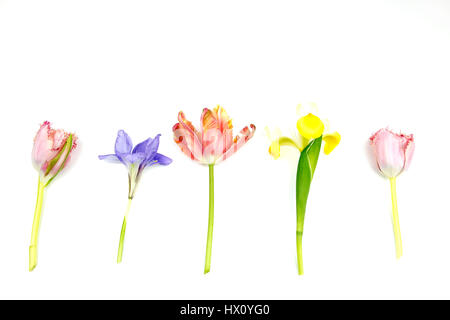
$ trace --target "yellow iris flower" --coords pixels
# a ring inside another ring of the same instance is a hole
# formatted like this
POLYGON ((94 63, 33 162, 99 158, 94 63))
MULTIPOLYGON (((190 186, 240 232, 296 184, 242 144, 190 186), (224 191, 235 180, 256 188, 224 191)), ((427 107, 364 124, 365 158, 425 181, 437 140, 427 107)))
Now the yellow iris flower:
POLYGON ((296 148, 301 152, 308 144, 312 140, 322 136, 322 140, 325 142, 324 153, 328 155, 333 151, 336 146, 340 143, 341 137, 338 132, 326 132, 324 124, 320 118, 311 113, 310 113, 297 120, 297 129, 299 134, 292 137, 280 136, 276 132, 272 140, 271 144, 269 148, 269 153, 277 160, 280 156, 280 146, 287 146, 296 148))
MULTIPOLYGON (((296 234, 297 254, 298 274, 303 275, 302 241, 306 208, 306 204, 309 193, 310 187, 321 149, 322 141, 324 142, 324 153, 328 155, 333 151, 336 146, 340 143, 341 137, 338 132, 327 132, 326 126, 322 120, 311 112, 310 112, 299 118, 297 122, 297 129, 291 137, 282 136, 277 129, 272 135, 266 127, 268 135, 271 140, 271 144, 269 148, 269 153, 276 159, 280 157, 280 146, 286 146, 293 147, 300 151, 300 155, 297 168, 296 183, 296 203, 297 219, 296 234)), ((302 111, 303 106, 299 105, 299 111, 302 111)), ((315 107, 314 103, 309 105, 315 107)))

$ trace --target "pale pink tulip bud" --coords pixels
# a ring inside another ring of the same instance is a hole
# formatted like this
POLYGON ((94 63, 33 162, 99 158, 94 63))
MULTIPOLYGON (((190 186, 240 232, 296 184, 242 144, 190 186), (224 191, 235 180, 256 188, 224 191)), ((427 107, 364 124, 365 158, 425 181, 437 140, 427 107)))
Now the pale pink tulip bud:
POLYGON ((404 170, 408 168, 412 158, 415 146, 414 142, 413 135, 398 134, 394 133, 388 129, 380 129, 370 138, 370 142, 373 148, 378 168, 385 177, 390 178, 394 178, 401 174, 404 170))
POLYGON ((71 153, 77 147, 77 137, 73 134, 60 129, 52 129, 50 124, 47 120, 41 126, 35 137, 32 155, 32 161, 34 166, 39 173, 41 181, 47 186, 53 179, 67 164, 71 153))

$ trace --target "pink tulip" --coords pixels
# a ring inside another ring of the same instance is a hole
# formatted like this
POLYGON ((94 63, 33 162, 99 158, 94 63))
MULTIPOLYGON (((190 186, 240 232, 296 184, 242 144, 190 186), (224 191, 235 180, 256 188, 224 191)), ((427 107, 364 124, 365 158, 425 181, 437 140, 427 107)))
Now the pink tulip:
POLYGON ((52 129, 49 122, 45 121, 41 126, 35 137, 32 153, 32 161, 34 166, 39 173, 37 198, 33 222, 31 239, 29 249, 29 271, 33 271, 37 264, 37 251, 38 235, 45 188, 67 164, 70 158, 71 152, 77 147, 77 138, 74 134, 66 132, 60 129, 52 129))
POLYGON ((378 168, 382 174, 388 178, 392 178, 396 177, 409 167, 414 151, 415 146, 414 142, 413 135, 397 134, 387 129, 380 129, 369 139, 373 148, 378 168))
POLYGON ((413 135, 397 134, 387 129, 380 129, 370 138, 370 142, 373 148, 378 168, 382 174, 390 180, 392 208, 392 218, 395 241, 397 258, 401 257, 403 253, 400 229, 398 212, 396 188, 396 177, 400 175, 403 171, 409 167, 414 151, 415 147, 413 135))
POLYGON ((45 121, 41 126, 35 137, 32 155, 33 164, 36 169, 40 173, 41 181, 48 185, 53 178, 66 166, 70 158, 70 154, 77 147, 77 138, 74 134, 68 133, 60 129, 52 129, 50 122, 45 121))

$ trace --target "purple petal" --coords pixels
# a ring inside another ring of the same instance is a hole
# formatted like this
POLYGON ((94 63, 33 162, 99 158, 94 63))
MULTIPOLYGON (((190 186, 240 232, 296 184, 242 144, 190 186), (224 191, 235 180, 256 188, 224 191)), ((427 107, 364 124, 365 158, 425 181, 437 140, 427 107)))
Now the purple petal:
POLYGON ((127 164, 138 164, 142 163, 145 159, 145 154, 141 153, 130 153, 128 154, 119 154, 119 158, 123 159, 123 161, 127 164))
POLYGON ((145 151, 146 157, 146 161, 149 161, 153 159, 158 149, 159 145, 159 138, 161 135, 159 134, 155 136, 155 137, 147 146, 145 151))
POLYGON ((156 160, 158 164, 163 165, 168 165, 173 161, 170 158, 159 153, 157 153, 153 159, 154 160, 156 160))
POLYGON ((104 160, 114 162, 120 162, 120 159, 116 156, 118 155, 112 154, 108 154, 106 155, 99 155, 98 157, 100 160, 104 160))
POLYGON ((153 140, 150 138, 149 138, 144 141, 136 145, 132 152, 133 153, 145 153, 147 145, 153 140))
POLYGON ((115 152, 117 155, 122 154, 127 154, 132 152, 132 143, 131 139, 128 135, 124 130, 120 130, 118 133, 116 140, 115 147, 115 152))

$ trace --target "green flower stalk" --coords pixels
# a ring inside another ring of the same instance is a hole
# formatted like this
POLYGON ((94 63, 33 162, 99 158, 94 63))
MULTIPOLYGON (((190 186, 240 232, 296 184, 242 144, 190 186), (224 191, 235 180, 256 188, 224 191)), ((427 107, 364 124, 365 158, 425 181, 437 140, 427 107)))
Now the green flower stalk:
POLYGON ((159 147, 159 143, 160 133, 154 138, 149 138, 133 147, 131 139, 125 131, 121 130, 118 133, 115 144, 115 154, 100 155, 98 159, 124 164, 128 170, 128 181, 129 187, 127 208, 124 217, 121 230, 117 258, 117 263, 122 263, 125 236, 126 228, 131 205, 138 183, 145 168, 156 164, 163 165, 169 165, 172 161, 171 159, 157 152, 159 147))
POLYGON ((267 128, 267 132, 271 140, 271 144, 268 152, 277 160, 280 156, 280 146, 286 146, 293 147, 300 151, 300 155, 297 168, 296 183, 296 238, 297 258, 298 274, 302 276, 304 272, 303 263, 303 249, 302 249, 304 229, 304 224, 307 201, 311 184, 317 164, 323 140, 325 142, 324 153, 329 154, 339 143, 341 138, 338 132, 324 133, 325 127, 322 121, 316 116, 310 113, 300 118, 297 122, 297 127, 299 135, 292 137, 283 137, 276 133, 273 136, 267 128))
POLYGON ((233 136, 233 128, 231 119, 222 107, 218 106, 213 109, 204 108, 200 119, 201 125, 200 131, 194 127, 191 122, 187 120, 183 112, 180 111, 178 115, 178 122, 173 126, 174 140, 180 148, 181 151, 191 159, 201 164, 208 165, 209 169, 209 204, 208 225, 206 249, 204 274, 210 273, 211 267, 211 263, 213 232, 214 216, 214 166, 232 155, 244 145, 248 140, 252 138, 256 127, 252 124, 248 127, 244 127, 237 136, 233 136))
POLYGON ((370 144, 372 147, 376 162, 377 168, 382 175, 389 179, 390 183, 392 207, 392 220, 397 260, 403 255, 403 249, 400 228, 397 201, 396 178, 409 167, 415 150, 415 144, 413 135, 399 134, 395 133, 388 129, 383 128, 377 131, 369 140, 370 144))
POLYGON ((52 129, 50 123, 46 121, 41 126, 34 140, 34 144, 32 154, 33 165, 39 173, 37 197, 33 222, 31 238, 29 249, 29 271, 33 271, 36 268, 38 260, 38 239, 43 202, 45 189, 68 163, 71 153, 77 147, 77 138, 74 134, 70 134, 58 129, 59 130, 52 129))

